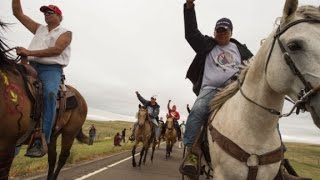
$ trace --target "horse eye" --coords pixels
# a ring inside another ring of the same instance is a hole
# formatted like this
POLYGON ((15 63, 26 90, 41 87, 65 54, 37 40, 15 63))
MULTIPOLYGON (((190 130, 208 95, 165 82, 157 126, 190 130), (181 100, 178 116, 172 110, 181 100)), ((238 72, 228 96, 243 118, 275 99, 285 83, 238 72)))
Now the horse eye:
POLYGON ((287 45, 290 50, 293 51, 297 51, 302 49, 301 45, 299 43, 295 42, 292 42, 287 45))

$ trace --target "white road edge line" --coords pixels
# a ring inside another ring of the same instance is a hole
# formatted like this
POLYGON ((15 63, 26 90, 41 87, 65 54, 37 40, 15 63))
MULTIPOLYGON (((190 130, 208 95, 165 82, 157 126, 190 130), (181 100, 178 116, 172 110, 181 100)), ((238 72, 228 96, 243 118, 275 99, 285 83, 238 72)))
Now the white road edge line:
MULTIPOLYGON (((132 156, 128 157, 112 164, 107 166, 108 167, 104 167, 100 169, 88 174, 74 180, 83 180, 88 178, 105 170, 107 170, 107 169, 117 165, 132 158, 132 156)), ((135 156, 139 155, 141 153, 136 153, 135 156)))
POLYGON ((89 177, 101 172, 109 168, 106 167, 104 167, 98 170, 88 174, 74 180, 83 180, 89 177))

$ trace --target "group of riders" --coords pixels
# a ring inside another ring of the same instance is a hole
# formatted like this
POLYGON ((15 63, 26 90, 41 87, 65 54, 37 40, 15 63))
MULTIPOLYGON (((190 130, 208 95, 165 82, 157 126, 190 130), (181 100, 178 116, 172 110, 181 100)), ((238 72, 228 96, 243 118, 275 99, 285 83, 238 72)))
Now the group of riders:
MULTIPOLYGON (((209 114, 209 103, 211 99, 215 97, 219 90, 237 79, 240 71, 240 66, 253 56, 250 50, 243 44, 232 38, 233 29, 233 25, 230 19, 226 18, 222 18, 217 21, 214 29, 213 36, 203 35, 198 28, 195 10, 194 0, 186 0, 183 6, 184 11, 185 35, 186 39, 196 54, 187 72, 186 78, 190 79, 193 85, 193 90, 197 97, 192 109, 188 109, 189 114, 186 125, 186 131, 183 139, 184 143, 187 147, 188 154, 184 161, 180 172, 191 176, 198 173, 197 166, 199 162, 199 156, 194 147, 197 135, 208 118, 209 114)), ((12 0, 12 8, 14 16, 34 35, 34 37, 28 49, 21 47, 16 48, 17 55, 25 58, 27 63, 34 67, 43 86, 43 127, 40 127, 44 134, 44 142, 36 140, 33 147, 28 149, 28 155, 32 157, 41 157, 46 154, 38 147, 37 143, 43 143, 43 147, 50 143, 50 139, 56 116, 56 101, 61 79, 63 79, 63 68, 69 64, 70 56, 70 46, 72 39, 72 32, 59 25, 63 19, 62 12, 57 6, 51 5, 47 6, 43 6, 39 9, 43 14, 47 25, 41 25, 30 18, 23 13, 20 0, 12 0)), ((156 96, 152 96, 149 101, 142 97, 138 91, 136 91, 137 97, 147 110, 149 118, 153 125, 155 133, 157 137, 164 133, 167 125, 161 118, 159 119, 160 106, 156 101, 156 96), (161 131, 159 127, 163 127, 161 131)), ((181 129, 178 122, 180 115, 175 105, 170 106, 171 100, 169 100, 167 106, 168 111, 167 118, 172 118, 174 126, 177 132, 179 141, 181 139, 181 129)), ((135 138, 134 133, 138 123, 135 123, 132 129, 132 134, 129 139, 133 141, 135 138)))
MULTIPOLYGON (((149 101, 142 97, 138 91, 136 91, 136 95, 139 100, 148 111, 149 119, 152 123, 154 128, 154 132, 157 140, 165 139, 164 138, 164 136, 167 125, 167 122, 164 122, 162 117, 159 118, 160 108, 160 107, 156 101, 156 96, 152 96, 149 101)), ((180 114, 177 110, 176 104, 171 107, 170 102, 171 104, 171 100, 169 100, 167 105, 168 113, 166 114, 166 118, 172 118, 173 122, 173 126, 175 129, 177 133, 177 137, 180 142, 181 140, 182 133, 181 131, 181 127, 186 125, 185 124, 183 120, 181 124, 180 125, 178 121, 180 118, 180 114)), ((138 124, 138 122, 135 122, 132 129, 132 133, 130 137, 129 136, 129 140, 134 141, 135 139, 135 131, 138 124)))

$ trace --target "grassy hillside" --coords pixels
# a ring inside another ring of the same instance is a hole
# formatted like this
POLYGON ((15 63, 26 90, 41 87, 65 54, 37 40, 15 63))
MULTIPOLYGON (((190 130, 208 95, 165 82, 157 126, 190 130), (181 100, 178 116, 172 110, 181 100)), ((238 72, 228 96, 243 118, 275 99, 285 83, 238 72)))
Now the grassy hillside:
MULTIPOLYGON (((75 142, 72 148, 70 156, 67 162, 67 165, 108 155, 131 149, 133 143, 129 142, 123 143, 121 147, 113 147, 113 137, 117 132, 121 133, 122 129, 127 128, 126 137, 127 140, 131 132, 132 122, 114 121, 105 122, 97 121, 93 121, 87 120, 83 127, 83 133, 88 134, 91 124, 94 124, 97 130, 97 138, 93 146, 86 145, 75 142)), ((287 151, 284 156, 288 158, 295 169, 300 176, 309 177, 315 180, 320 180, 320 145, 316 145, 295 143, 286 143, 287 151)), ((27 174, 31 172, 43 171, 43 170, 47 169, 47 155, 43 158, 37 159, 33 159, 22 156, 25 154, 26 147, 23 147, 19 155, 15 159, 10 174, 12 176, 19 176, 27 174)), ((60 148, 60 143, 57 148, 58 152, 60 148)))
POLYGON ((104 138, 114 137, 114 136, 118 131, 121 135, 121 131, 125 128, 126 128, 126 139, 131 133, 131 129, 133 124, 132 122, 116 121, 98 121, 86 120, 84 125, 83 128, 83 133, 84 131, 87 135, 89 133, 89 129, 93 123, 96 129, 96 140, 98 141, 106 139, 104 138))
POLYGON ((320 145, 303 144, 297 143, 286 143, 287 151, 284 156, 289 159, 290 162, 294 168, 297 172, 299 176, 312 177, 313 180, 320 180, 320 145))

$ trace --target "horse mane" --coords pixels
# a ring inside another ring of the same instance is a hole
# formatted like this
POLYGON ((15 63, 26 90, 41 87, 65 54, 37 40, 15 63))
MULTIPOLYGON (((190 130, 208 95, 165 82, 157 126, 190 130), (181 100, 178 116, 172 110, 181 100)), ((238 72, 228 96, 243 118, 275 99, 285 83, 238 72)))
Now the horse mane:
MULTIPOLYGON (((13 67, 16 63, 15 64, 14 60, 11 55, 7 52, 5 51, 10 48, 9 47, 4 41, 2 36, 0 36, 0 68, 9 69, 7 70, 13 69, 9 67, 13 67)), ((3 29, 7 28, 7 25, 9 24, 2 22, 0 19, 0 28, 3 29)))
POLYGON ((311 5, 303 5, 305 6, 300 6, 296 11, 296 15, 300 16, 304 18, 308 18, 313 19, 320 20, 320 6, 316 7, 311 5))
MULTIPOLYGON (((236 93, 239 89, 238 81, 235 81, 231 83, 218 92, 215 96, 210 102, 209 107, 210 107, 210 111, 212 112, 217 109, 218 109, 229 99, 236 94, 236 93)), ((251 62, 253 58, 251 58, 248 62, 243 65, 241 65, 241 72, 238 78, 241 81, 239 82, 243 82, 250 66, 250 62, 251 62)))

